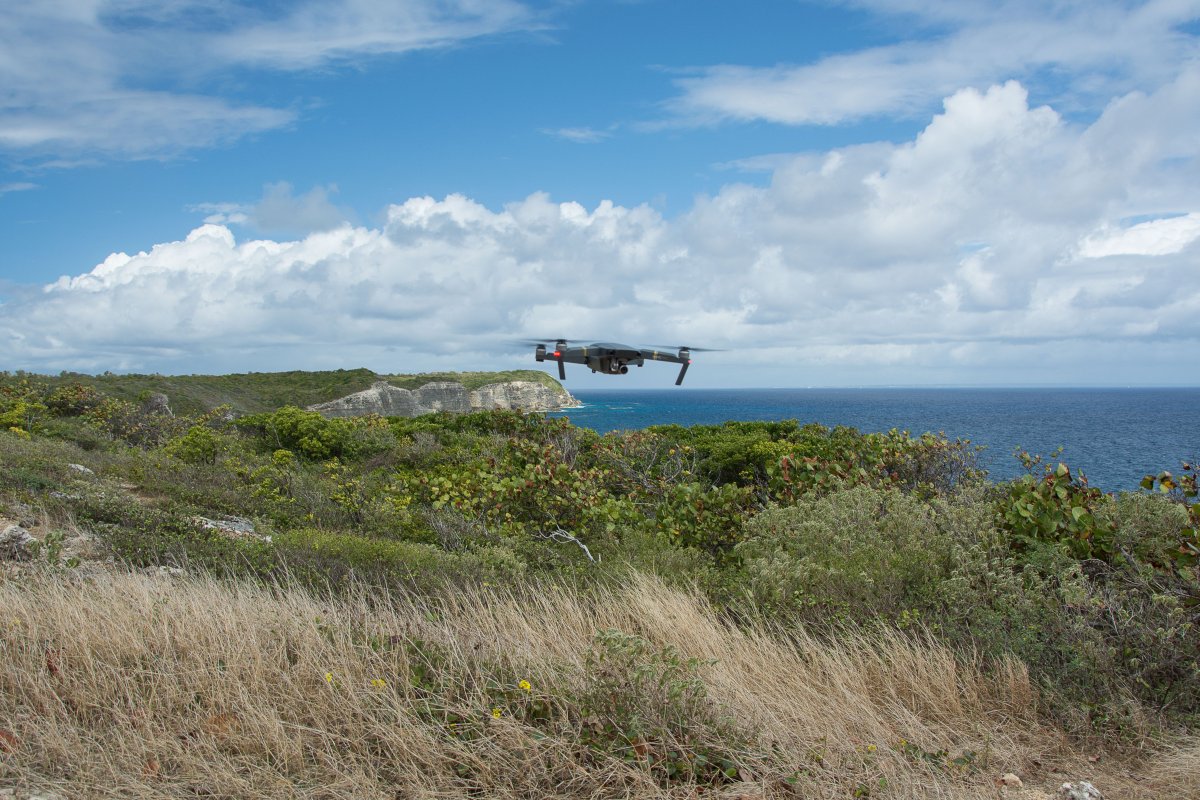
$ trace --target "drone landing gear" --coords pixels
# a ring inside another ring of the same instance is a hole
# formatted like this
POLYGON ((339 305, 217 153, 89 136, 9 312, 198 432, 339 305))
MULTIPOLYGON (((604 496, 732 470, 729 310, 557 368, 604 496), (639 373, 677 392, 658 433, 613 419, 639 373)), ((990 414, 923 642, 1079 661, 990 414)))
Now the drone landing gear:
POLYGON ((690 350, 686 348, 681 348, 679 352, 679 357, 681 360, 681 368, 674 385, 678 386, 681 385, 685 375, 691 362, 690 355, 690 350))

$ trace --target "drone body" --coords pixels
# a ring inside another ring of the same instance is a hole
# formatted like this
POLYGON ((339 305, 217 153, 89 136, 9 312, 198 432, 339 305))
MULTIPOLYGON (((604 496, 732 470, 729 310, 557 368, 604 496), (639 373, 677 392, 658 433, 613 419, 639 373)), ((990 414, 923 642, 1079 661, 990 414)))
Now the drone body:
POLYGON ((538 362, 553 361, 558 362, 559 380, 565 379, 565 363, 576 363, 586 365, 594 372, 612 375, 623 375, 628 373, 630 364, 640 367, 648 360, 682 364, 674 385, 681 384, 691 362, 691 348, 680 346, 674 354, 670 349, 640 348, 618 343, 600 342, 577 346, 569 346, 566 339, 558 339, 549 350, 546 343, 536 343, 535 358, 538 362))

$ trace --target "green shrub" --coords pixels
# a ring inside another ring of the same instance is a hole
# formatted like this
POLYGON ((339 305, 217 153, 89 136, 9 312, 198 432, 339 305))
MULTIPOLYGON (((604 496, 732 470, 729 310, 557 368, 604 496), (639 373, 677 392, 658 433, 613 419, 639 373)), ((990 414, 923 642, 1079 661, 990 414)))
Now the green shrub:
POLYGON ((55 415, 61 417, 76 417, 81 416, 101 405, 104 399, 104 395, 94 388, 80 383, 69 383, 56 386, 48 395, 46 402, 48 409, 55 415))
POLYGON ((1004 494, 997 506, 1001 525, 1009 532, 1016 548, 1028 548, 1040 542, 1060 547, 1076 558, 1098 558, 1110 561, 1114 555, 1113 527, 1099 511, 1111 502, 1110 498, 1089 484, 1081 472, 1072 472, 1066 464, 1042 464, 1041 459, 1020 451, 1018 455, 1027 471, 1024 475, 1004 485, 1004 494))
POLYGON ((966 440, 948 440, 944 435, 927 433, 914 437, 904 430, 864 434, 851 427, 839 426, 830 428, 814 423, 801 426, 796 420, 775 421, 727 422, 718 426, 654 426, 649 431, 694 454, 698 476, 719 485, 732 483, 769 489, 772 499, 787 504, 810 492, 825 492, 860 484, 889 484, 933 494, 950 492, 962 484, 979 480, 982 474, 977 467, 977 450, 966 440))
POLYGON ((1181 563, 1179 557, 1187 552, 1181 539, 1190 524, 1189 507, 1164 496, 1157 496, 1140 492, 1129 492, 1118 495, 1098 509, 1097 516, 1099 524, 1113 531, 1113 543, 1122 562, 1129 557, 1169 571, 1177 567, 1186 569, 1186 563, 1181 563))
POLYGON ((1181 517, 1166 501, 1132 495, 1106 502, 1098 512, 1120 558, 1081 558, 1055 538, 1017 538, 998 522, 989 492, 966 492, 947 499, 924 500, 893 488, 855 487, 765 512, 746 525, 746 541, 735 548, 742 561, 732 585, 739 587, 760 617, 777 622, 798 621, 835 635, 843 627, 886 625, 931 631, 957 651, 997 658, 1012 654, 1026 663, 1044 692, 1053 714, 1073 729, 1142 735, 1147 712, 1164 711, 1187 718, 1200 712, 1200 609, 1195 580, 1138 559, 1137 552, 1157 551, 1181 517))
POLYGON ((36 383, 26 378, 13 383, 0 385, 0 432, 10 432, 26 438, 39 431, 48 411, 44 401, 46 390, 45 384, 36 383))
POLYGON ((938 588, 961 558, 963 546, 944 525, 936 507, 897 490, 860 486, 801 501, 794 506, 767 510, 746 524, 745 540, 733 549, 740 560, 745 589, 757 608, 825 627, 832 621, 864 623, 880 617, 894 622, 913 621, 939 605, 938 588))
POLYGON ((742 540, 744 523, 758 511, 759 499, 751 488, 730 484, 708 488, 696 483, 688 482, 674 484, 653 507, 648 520, 653 529, 676 541, 682 546, 695 548, 721 559, 742 540))
POLYGON ((114 439, 139 447, 159 447, 170 439, 183 433, 188 426, 187 420, 149 411, 131 402, 106 397, 97 405, 87 408, 81 416, 91 424, 114 439))
POLYGON ((1171 558, 1181 566, 1193 570, 1192 575, 1197 576, 1195 571, 1200 564, 1200 463, 1183 462, 1183 475, 1176 476, 1166 470, 1157 476, 1148 475, 1143 478, 1141 485, 1143 489, 1153 489, 1157 486, 1158 490, 1164 494, 1169 493, 1173 498, 1186 512, 1187 519, 1180 527, 1178 535, 1178 546, 1170 552, 1171 558))
MULTIPOLYGON (((767 468, 775 463, 786 451, 786 447, 772 446, 780 443, 793 441, 802 432, 797 420, 779 421, 729 421, 719 425, 699 425, 684 427, 677 425, 653 426, 647 430, 665 438, 679 447, 688 447, 697 454, 699 475, 715 484, 736 483, 748 485, 765 481, 767 468)), ((824 430, 821 426, 804 426, 824 430)))
POLYGON ((317 412, 287 406, 272 412, 248 416, 235 421, 239 428, 258 437, 268 451, 286 449, 309 460, 322 461, 332 458, 358 459, 374 455, 397 444, 395 437, 389 432, 388 423, 379 417, 326 418, 317 412))
POLYGON ((224 449, 221 435, 205 425, 192 425, 183 436, 178 437, 167 443, 165 449, 168 454, 186 463, 193 464, 215 464, 219 453, 224 449))

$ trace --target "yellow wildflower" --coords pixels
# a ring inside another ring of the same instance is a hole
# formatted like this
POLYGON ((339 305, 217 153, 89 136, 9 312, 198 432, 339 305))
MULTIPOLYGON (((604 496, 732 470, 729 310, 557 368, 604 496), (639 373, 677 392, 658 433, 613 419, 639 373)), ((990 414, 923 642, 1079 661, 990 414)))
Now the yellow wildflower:
POLYGON ((385 688, 387 684, 385 679, 380 678, 376 678, 371 680, 371 684, 374 688, 381 689, 385 688))
POLYGON ((332 672, 325 672, 324 678, 327 683, 332 684, 334 679, 332 672))
POLYGON ((492 718, 499 719, 502 715, 502 709, 498 707, 492 709, 492 718))
POLYGON ((518 685, 520 689, 526 692, 531 692, 532 687, 529 681, 522 679, 518 685))

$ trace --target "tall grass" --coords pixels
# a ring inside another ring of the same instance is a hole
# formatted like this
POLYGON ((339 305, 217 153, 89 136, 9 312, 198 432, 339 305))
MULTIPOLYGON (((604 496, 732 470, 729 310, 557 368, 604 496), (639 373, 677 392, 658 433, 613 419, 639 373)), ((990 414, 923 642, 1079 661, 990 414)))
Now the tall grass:
POLYGON ((732 797, 977 797, 994 795, 993 778, 1009 770, 1055 787, 1055 771, 1091 780, 1118 797, 1195 796, 1197 750, 1183 748, 1153 768, 1156 785, 1131 782, 1105 763, 1091 764, 1036 718, 1036 695, 1021 665, 1010 661, 985 670, 932 643, 897 636, 863 635, 825 644, 795 632, 738 629, 726 624, 700 598, 639 577, 620 588, 584 594, 559 586, 517 593, 486 586, 435 601, 361 593, 333 599, 301 591, 199 577, 171 578, 119 573, 83 582, 48 573, 0 583, 0 786, 61 793, 64 797, 308 797, 319 798, 516 797, 697 797, 695 780, 651 767, 646 753, 666 750, 692 757, 722 753, 736 764, 737 773, 707 794, 732 797), (645 643, 641 663, 598 657, 597 631, 618 630, 645 643), (646 720, 649 742, 618 735, 606 749, 596 733, 604 717, 646 720), (688 666, 654 672, 675 651, 688 666), (683 703, 676 688, 689 679, 692 702, 683 703))

